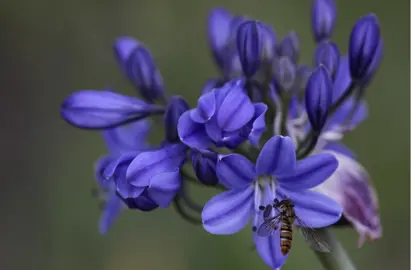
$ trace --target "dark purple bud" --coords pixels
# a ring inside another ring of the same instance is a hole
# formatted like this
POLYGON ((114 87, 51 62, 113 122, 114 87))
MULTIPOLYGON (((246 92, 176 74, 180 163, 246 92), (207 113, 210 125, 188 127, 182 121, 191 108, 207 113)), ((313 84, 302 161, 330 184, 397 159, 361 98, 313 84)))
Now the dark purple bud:
POLYGON ((231 24, 232 16, 229 12, 222 8, 214 8, 210 13, 208 17, 208 41, 211 48, 214 59, 219 67, 223 70, 224 62, 224 56, 226 51, 230 36, 231 32, 231 24))
POLYGON ((164 123, 166 138, 168 142, 176 142, 180 141, 177 129, 178 120, 183 113, 189 109, 189 105, 187 103, 182 97, 178 96, 173 96, 168 103, 164 116, 164 123))
POLYGON ((131 81, 139 91, 144 98, 151 102, 159 98, 164 98, 164 86, 162 77, 154 62, 152 55, 150 53, 144 46, 140 45, 131 53, 127 61, 127 75, 131 81))
POLYGON ((300 55, 300 43, 299 38, 296 32, 294 31, 290 31, 276 47, 276 51, 278 56, 286 56, 290 58, 293 63, 297 63, 298 60, 300 55))
POLYGON ((192 150, 192 160, 193 168, 198 179, 202 183, 206 185, 215 185, 218 183, 218 179, 216 175, 217 154, 206 150, 202 151, 192 150))
POLYGON ((136 198, 122 198, 123 202, 127 205, 128 208, 133 209, 137 209, 146 212, 151 211, 159 207, 148 195, 147 191, 146 191, 138 197, 136 198))
POLYGON ((383 55, 383 41, 384 40, 380 39, 375 55, 368 69, 367 73, 364 78, 362 82, 364 86, 370 83, 373 77, 377 71, 380 65, 383 55))
POLYGON ((337 9, 334 0, 315 0, 313 4, 311 13, 312 19, 312 28, 314 37, 316 42, 320 42, 330 38, 332 34, 335 24, 337 13, 337 9))
POLYGON ((262 35, 263 27, 261 23, 254 20, 250 20, 241 24, 238 29, 236 39, 237 47, 242 68, 244 75, 248 77, 252 77, 256 73, 260 66, 260 62, 262 53, 263 45, 262 35))
POLYGON ((332 77, 336 74, 337 71, 339 66, 340 56, 339 50, 336 44, 330 41, 324 41, 317 45, 314 57, 315 66, 324 65, 328 70, 332 77))
POLYGON ((349 45, 349 62, 351 77, 355 80, 362 82, 370 73, 374 73, 370 69, 375 58, 378 57, 378 48, 380 44, 380 29, 377 17, 373 13, 360 18, 356 23, 351 31, 349 45))
POLYGON ((278 58, 274 61, 275 65, 274 70, 274 75, 277 83, 281 88, 282 90, 289 91, 292 87, 294 83, 296 75, 296 69, 295 64, 291 61, 289 57, 285 56, 278 58))
POLYGON ((320 132, 326 122, 328 111, 332 101, 332 94, 333 86, 331 78, 328 71, 325 67, 321 65, 313 72, 309 79, 307 83, 305 94, 305 104, 308 117, 314 132, 320 132))

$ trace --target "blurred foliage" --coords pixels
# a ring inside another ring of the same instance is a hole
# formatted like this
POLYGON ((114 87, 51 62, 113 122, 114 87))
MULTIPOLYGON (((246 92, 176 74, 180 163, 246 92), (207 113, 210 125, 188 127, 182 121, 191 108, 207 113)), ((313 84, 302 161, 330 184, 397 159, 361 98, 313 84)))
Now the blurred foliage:
MULTIPOLYGON (((100 236, 97 231, 98 203, 89 193, 94 185, 92 163, 105 152, 100 134, 74 129, 59 119, 59 104, 70 92, 80 89, 100 89, 111 87, 128 94, 134 94, 132 87, 121 75, 112 55, 111 45, 117 36, 130 35, 144 42, 151 50, 167 84, 168 92, 183 94, 193 105, 204 81, 217 74, 209 53, 206 36, 206 18, 210 9, 217 5, 223 6, 235 13, 248 15, 273 25, 280 37, 290 30, 295 30, 300 34, 303 47, 302 60, 311 64, 314 45, 310 33, 310 1, 266 1, 223 0, 219 1, 159 0, 118 1, 4 0, 0 4, 1 26, 2 121, 3 177, 1 204, 2 213, 0 251, 2 269, 64 270, 79 269, 165 269, 172 270, 197 269, 267 269, 256 253, 250 250, 252 240, 249 228, 234 236, 213 236, 185 222, 170 209, 150 213, 124 212, 107 237, 100 236)), ((357 234, 349 229, 338 231, 338 235, 360 269, 409 269, 409 106, 409 1, 400 0, 394 5, 390 1, 347 0, 338 2, 339 15, 334 37, 342 51, 346 52, 349 31, 358 17, 369 12, 375 12, 380 19, 385 45, 385 54, 382 66, 368 92, 370 118, 345 140, 369 171, 379 192, 384 233, 382 240, 357 249, 357 234)), ((312 252, 298 238, 284 269, 321 269, 312 252)), ((203 202, 212 195, 211 191, 195 190, 203 202)), ((162 134, 153 132, 157 141, 162 134)))

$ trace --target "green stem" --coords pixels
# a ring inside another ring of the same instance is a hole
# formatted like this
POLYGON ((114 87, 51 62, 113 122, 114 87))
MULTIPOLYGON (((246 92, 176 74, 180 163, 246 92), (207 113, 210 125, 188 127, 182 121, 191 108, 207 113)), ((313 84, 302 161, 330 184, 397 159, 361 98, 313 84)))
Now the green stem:
POLYGON ((345 250, 339 242, 330 228, 324 228, 320 229, 316 229, 316 232, 321 238, 329 243, 331 247, 331 252, 329 253, 319 252, 315 252, 318 259, 322 265, 324 269, 329 270, 355 270, 356 268, 349 257, 345 250))

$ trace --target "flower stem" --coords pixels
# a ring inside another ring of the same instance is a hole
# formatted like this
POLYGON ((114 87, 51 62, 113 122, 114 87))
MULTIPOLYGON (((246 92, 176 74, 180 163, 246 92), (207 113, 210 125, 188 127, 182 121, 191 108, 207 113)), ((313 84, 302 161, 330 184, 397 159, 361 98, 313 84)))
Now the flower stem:
POLYGON ((322 265, 324 269, 329 270, 355 270, 356 268, 349 257, 345 250, 339 242, 330 228, 324 228, 320 229, 316 229, 316 233, 331 246, 331 252, 329 253, 319 252, 315 252, 318 259, 322 265))

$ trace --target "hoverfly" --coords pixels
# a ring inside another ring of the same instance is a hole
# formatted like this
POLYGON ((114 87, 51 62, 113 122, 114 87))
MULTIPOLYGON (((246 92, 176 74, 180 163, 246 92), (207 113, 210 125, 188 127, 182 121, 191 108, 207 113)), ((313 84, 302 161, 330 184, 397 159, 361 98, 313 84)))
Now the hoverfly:
POLYGON ((257 230, 257 235, 264 237, 271 235, 280 228, 280 241, 281 251, 283 255, 287 255, 291 249, 292 243, 292 226, 294 221, 298 221, 301 232, 307 243, 315 250, 321 252, 330 252, 331 249, 329 244, 317 234, 315 230, 308 226, 298 218, 294 210, 294 203, 288 198, 281 201, 275 199, 273 205, 270 204, 266 206, 260 206, 260 209, 264 211, 263 213, 264 221, 257 230), (278 213, 272 217, 270 217, 271 212, 274 208, 278 213))

